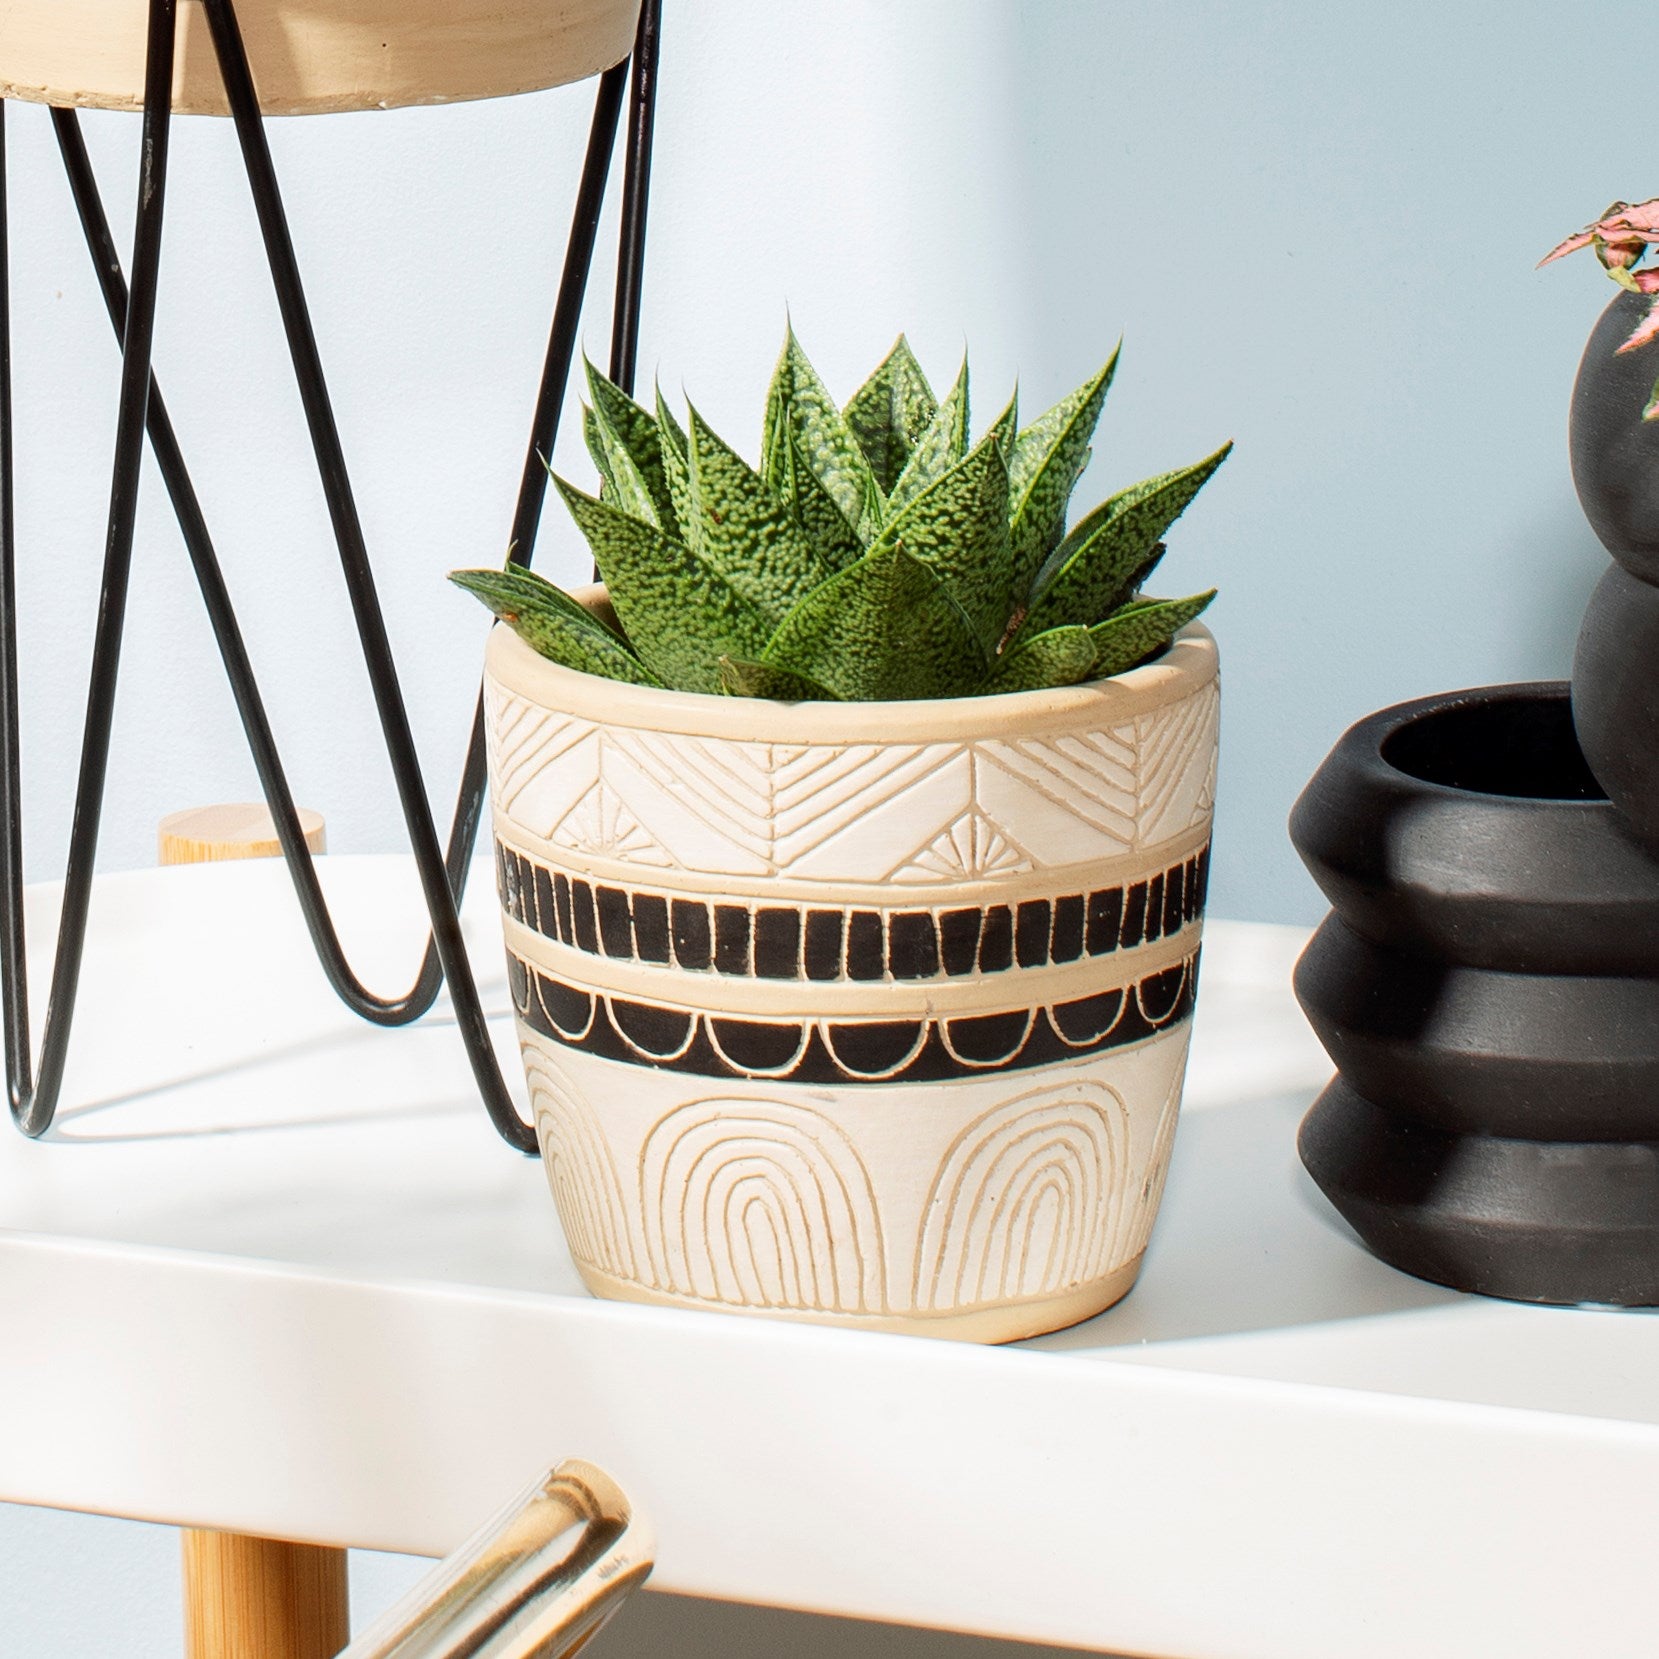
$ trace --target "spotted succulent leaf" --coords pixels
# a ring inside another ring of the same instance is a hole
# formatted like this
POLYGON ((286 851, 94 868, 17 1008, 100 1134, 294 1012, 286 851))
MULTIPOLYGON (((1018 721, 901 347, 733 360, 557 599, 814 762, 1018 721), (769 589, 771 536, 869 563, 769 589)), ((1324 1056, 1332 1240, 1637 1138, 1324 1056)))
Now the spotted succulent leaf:
POLYGON ((1070 685, 1085 680, 1095 672, 1098 652, 1089 628, 1069 625, 1037 634, 1012 646, 997 661, 982 690, 989 695, 1070 685))
MULTIPOLYGON (((627 454, 653 505, 652 521, 672 531, 674 523, 674 508, 663 467, 657 420, 584 358, 584 367, 590 403, 587 413, 608 436, 607 455, 618 446, 627 454)), ((603 464, 599 465, 602 475, 611 476, 603 464)), ((594 445, 590 436, 590 453, 594 445)))
POLYGON ((798 523, 789 505, 766 486, 760 475, 716 435, 694 407, 689 409, 689 471, 695 518, 688 527, 690 544, 713 569, 776 627, 803 596, 834 574, 798 523))
POLYGON ((773 629, 767 616, 693 548, 579 490, 561 478, 554 481, 591 548, 624 633, 644 665, 666 685, 678 689, 719 693, 719 657, 759 657, 773 629))
POLYGON ((1168 601, 1137 597, 1164 549, 1160 538, 1224 455, 1121 492, 1065 534, 1066 500, 1088 460, 1090 439, 1117 361, 1022 432, 1016 397, 972 445, 967 362, 939 403, 903 337, 844 408, 838 410, 791 332, 771 383, 758 472, 691 411, 687 432, 657 392, 654 417, 588 365, 591 400, 583 431, 604 483, 598 500, 559 484, 610 585, 619 623, 613 630, 553 603, 540 623, 515 588, 496 607, 550 655, 627 677, 643 674, 677 689, 785 699, 909 699, 1038 688, 1120 671, 1156 652, 1211 596, 1168 601))
POLYGON ((1098 656, 1094 672, 1098 678, 1125 672, 1168 646, 1176 632, 1199 615, 1215 597, 1215 589, 1180 600, 1148 600, 1132 602, 1116 614, 1088 628, 1098 656))
POLYGON ((1009 403, 989 429, 988 436, 994 436, 996 440, 1006 467, 1012 465, 1018 436, 1018 396, 1017 388, 1009 403))
POLYGON ((1008 502, 1007 475, 997 434, 993 432, 913 499, 885 527, 871 552, 899 548, 935 575, 963 612, 987 658, 993 652, 1005 629, 1013 599, 1007 590, 1008 502))
POLYGON ((538 653, 575 670, 638 685, 660 686, 661 682, 648 671, 624 640, 559 588, 529 570, 510 565, 501 570, 477 569, 450 572, 450 580, 476 597, 538 653))
POLYGON ((968 453, 970 408, 968 363, 965 357, 958 377, 933 417, 916 441, 903 471, 889 494, 888 511, 890 518, 968 453))
POLYGON ((718 665, 721 688, 726 695, 753 697, 789 702, 838 700, 833 692, 805 676, 771 664, 727 656, 721 658, 718 665))
POLYGON ((1144 481, 1116 494, 1084 518, 1066 538, 1040 574, 1024 626, 1033 632, 1065 623, 1091 623, 1107 615, 1142 583, 1154 563, 1160 540, 1228 456, 1230 443, 1196 464, 1144 481))
POLYGON ((793 475, 801 459, 857 532, 862 544, 867 544, 879 529, 883 515, 883 495, 855 435, 790 329, 769 390, 763 433, 761 474, 773 490, 791 501, 797 493, 793 475))
POLYGON ((819 556, 832 571, 839 570, 862 556, 863 550, 856 532, 798 451, 792 477, 793 488, 792 501, 796 521, 814 546, 819 556))
POLYGON ((601 498, 624 513, 660 528, 661 522, 658 502, 629 450, 598 410, 586 409, 584 425, 590 452, 594 456, 602 478, 601 498))
POLYGON ((1010 465, 1010 555, 1017 587, 1025 592, 1050 553, 1063 537, 1068 500, 1090 456, 1090 443, 1120 355, 1116 350, 1099 373, 1018 435, 1010 465))
POLYGON ((664 521, 665 531, 672 524, 680 538, 689 544, 694 537, 697 520, 696 504, 691 484, 688 438, 664 400, 659 386, 656 394, 659 453, 671 510, 670 518, 664 521))
POLYGON ((609 454, 600 437, 598 417, 591 406, 584 406, 582 413, 584 443, 589 455, 600 475, 602 484, 601 495, 605 495, 605 487, 612 485, 609 470, 609 454))
POLYGON ((808 677, 842 699, 855 701, 924 699, 969 694, 985 676, 987 661, 960 606, 928 568, 896 546, 885 546, 866 555, 800 601, 761 655, 761 661, 808 677))
POLYGON ((890 494, 913 449, 937 411, 936 398, 904 335, 900 335, 892 350, 846 405, 844 415, 848 426, 863 453, 880 490, 890 494))

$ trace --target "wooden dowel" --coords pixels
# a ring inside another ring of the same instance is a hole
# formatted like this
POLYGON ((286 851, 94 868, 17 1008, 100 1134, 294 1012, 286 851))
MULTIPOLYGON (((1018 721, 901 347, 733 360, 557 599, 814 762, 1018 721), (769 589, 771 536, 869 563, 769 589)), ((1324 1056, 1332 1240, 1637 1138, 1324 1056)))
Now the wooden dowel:
POLYGON ((214 1531, 186 1530, 182 1534, 185 1641, 186 1659, 333 1659, 350 1639, 346 1550, 290 1543, 214 1531))
MULTIPOLYGON (((281 849, 269 811, 264 805, 236 803, 192 808, 166 816, 158 826, 158 863, 168 865, 279 856, 281 849)), ((298 814, 307 845, 318 855, 326 850, 326 828, 321 814, 301 807, 298 814)))
MULTIPOLYGON (((350 1640, 346 1550, 205 1530, 184 1530, 182 1536, 185 1648, 187 1659, 332 1659, 350 1640)), ((159 863, 167 865, 275 856, 281 851, 269 813, 263 805, 225 804, 188 809, 163 819, 158 830, 159 863)), ((301 808, 300 819, 309 847, 319 854, 325 849, 325 825, 319 814, 301 808)))

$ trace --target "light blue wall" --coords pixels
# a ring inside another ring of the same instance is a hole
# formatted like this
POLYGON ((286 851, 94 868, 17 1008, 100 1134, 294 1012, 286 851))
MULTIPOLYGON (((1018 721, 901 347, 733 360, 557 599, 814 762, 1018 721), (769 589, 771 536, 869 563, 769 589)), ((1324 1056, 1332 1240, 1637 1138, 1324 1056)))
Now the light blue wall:
POLYGON ((1659 48, 1659 11, 1623 0, 1561 5, 1532 0, 1396 0, 1385 6, 1290 0, 1250 5, 1204 0, 1095 4, 1035 0, 1019 7, 1032 321, 1020 353, 1026 381, 1046 395, 1077 374, 1121 326, 1127 353, 1086 491, 1188 458, 1231 435, 1239 449, 1173 540, 1168 586, 1221 585, 1211 618, 1224 654, 1223 764, 1213 905, 1217 914, 1311 922, 1322 907, 1283 838, 1284 818, 1301 784, 1343 727, 1375 706, 1465 684, 1567 675, 1579 611, 1605 560, 1577 511, 1565 463, 1565 401, 1586 332, 1613 290, 1587 256, 1536 273, 1538 257, 1617 195, 1638 201, 1659 190, 1637 97, 1619 97, 1627 73, 1659 48))

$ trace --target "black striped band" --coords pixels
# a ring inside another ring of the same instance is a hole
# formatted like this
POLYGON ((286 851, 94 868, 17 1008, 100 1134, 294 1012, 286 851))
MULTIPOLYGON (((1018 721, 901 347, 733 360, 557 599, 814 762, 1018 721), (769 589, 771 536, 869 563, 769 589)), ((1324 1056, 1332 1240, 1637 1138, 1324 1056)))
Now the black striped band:
POLYGON ((875 909, 726 901, 638 892, 567 876, 497 842, 498 889, 506 914, 535 932, 590 954, 734 976, 821 981, 917 980, 1067 963, 1157 941, 1197 919, 1203 910, 1209 860, 1207 848, 1143 882, 989 907, 875 909))

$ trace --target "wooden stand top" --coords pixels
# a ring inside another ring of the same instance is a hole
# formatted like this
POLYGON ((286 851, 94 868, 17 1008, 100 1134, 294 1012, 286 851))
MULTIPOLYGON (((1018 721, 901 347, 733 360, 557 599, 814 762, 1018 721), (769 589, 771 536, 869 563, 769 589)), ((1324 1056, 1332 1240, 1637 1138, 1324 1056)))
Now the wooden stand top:
MULTIPOLYGON (((236 11, 265 114, 307 114, 452 102, 509 95, 582 80, 620 62, 631 50, 640 0, 242 0, 236 11)), ((0 0, 0 97, 63 106, 136 110, 142 108, 147 8, 145 0, 0 0)), ((179 0, 173 105, 175 113, 223 115, 229 113, 204 10, 198 0, 179 0)))

